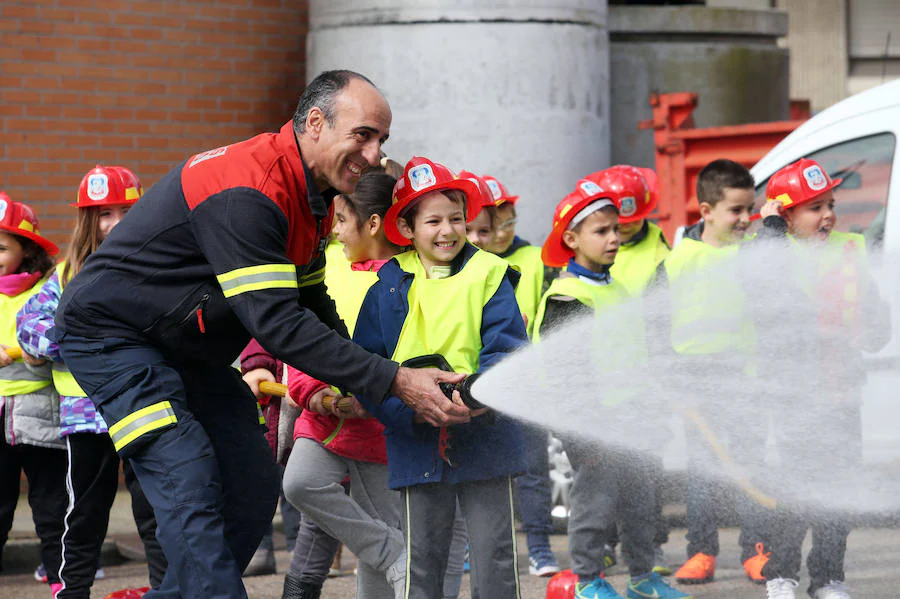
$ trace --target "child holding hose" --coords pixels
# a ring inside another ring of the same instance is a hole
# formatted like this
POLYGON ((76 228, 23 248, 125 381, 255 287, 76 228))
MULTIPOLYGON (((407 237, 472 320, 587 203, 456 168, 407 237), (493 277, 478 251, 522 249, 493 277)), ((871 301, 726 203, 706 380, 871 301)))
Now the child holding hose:
MULTIPOLYGON (((412 249, 396 256, 379 270, 378 279, 366 296, 354 331, 354 341, 369 350, 399 362, 440 353, 457 373, 475 373, 487 368, 527 341, 525 326, 513 293, 516 276, 502 259, 467 244, 465 223, 474 219, 480 207, 480 191, 475 183, 426 158, 415 157, 408 162, 393 191, 393 202, 385 217, 384 227, 389 241, 412 249)), ((473 596, 507 599, 520 598, 512 501, 513 476, 524 469, 521 434, 516 423, 500 414, 488 416, 480 410, 472 411, 472 422, 441 428, 429 424, 396 397, 389 397, 380 405, 361 397, 362 405, 385 425, 390 488, 401 490, 401 524, 407 555, 405 596, 410 599, 440 599, 458 500, 469 534, 473 596)), ((462 403, 458 391, 452 392, 453 402, 462 403)))
MULTIPOLYGON (((324 531, 341 542, 358 557, 357 596, 364 599, 400 599, 405 591, 406 555, 400 529, 400 495, 388 488, 387 458, 382 424, 367 414, 355 398, 343 396, 328 385, 289 367, 288 382, 291 397, 303 410, 295 425, 295 441, 284 475, 285 496, 307 517, 324 531), (350 476, 350 496, 346 495, 341 483, 350 476)), ((352 333, 365 293, 377 279, 377 272, 400 248, 389 241, 384 234, 383 220, 391 202, 391 195, 396 179, 385 172, 370 170, 361 177, 353 193, 335 198, 334 234, 343 247, 346 261, 327 261, 329 294, 334 297, 338 313, 352 333)), ((308 550, 296 550, 285 583, 285 599, 316 598, 322 586, 301 580, 308 550)))

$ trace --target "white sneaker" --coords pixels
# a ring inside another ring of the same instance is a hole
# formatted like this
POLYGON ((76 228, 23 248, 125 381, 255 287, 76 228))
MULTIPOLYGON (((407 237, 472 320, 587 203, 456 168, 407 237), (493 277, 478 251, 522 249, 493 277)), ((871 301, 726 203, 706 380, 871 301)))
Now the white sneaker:
POLYGON ((813 596, 816 599, 850 599, 849 590, 843 581, 832 580, 826 585, 816 590, 813 596))
POLYGON ((799 584, 798 581, 792 579, 778 578, 766 581, 767 599, 797 599, 794 590, 799 584))
POLYGON ((395 599, 404 599, 406 595, 407 554, 405 549, 398 558, 385 572, 385 578, 393 590, 395 599))

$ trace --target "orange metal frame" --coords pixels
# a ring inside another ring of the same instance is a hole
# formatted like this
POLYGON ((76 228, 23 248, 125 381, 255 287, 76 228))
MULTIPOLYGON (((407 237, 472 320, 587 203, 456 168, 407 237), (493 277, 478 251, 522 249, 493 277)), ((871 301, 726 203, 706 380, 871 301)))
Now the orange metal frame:
POLYGON ((708 162, 721 158, 729 158, 750 168, 773 147, 806 120, 810 116, 808 102, 792 102, 790 117, 794 120, 720 127, 694 128, 693 111, 698 103, 697 93, 679 92, 651 95, 650 104, 653 110, 653 119, 637 124, 640 129, 653 129, 654 134, 659 200, 654 216, 670 241, 678 227, 696 222, 699 218, 699 208, 696 196, 697 175, 708 162))

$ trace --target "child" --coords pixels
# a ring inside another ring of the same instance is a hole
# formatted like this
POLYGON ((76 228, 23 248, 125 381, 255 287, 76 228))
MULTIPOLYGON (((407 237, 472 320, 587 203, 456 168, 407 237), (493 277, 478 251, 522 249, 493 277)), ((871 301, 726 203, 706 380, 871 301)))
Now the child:
POLYGON ((469 242, 482 249, 488 249, 493 240, 494 230, 497 219, 493 193, 484 178, 467 171, 460 171, 459 177, 470 179, 478 185, 481 195, 480 210, 475 219, 466 224, 466 232, 469 242))
MULTIPOLYGON (((302 513, 327 533, 339 540, 359 558, 357 586, 358 597, 402 599, 405 591, 406 556, 400 528, 400 496, 387 487, 388 471, 382 423, 367 414, 353 397, 343 398, 351 406, 342 410, 337 407, 341 395, 329 386, 288 366, 288 384, 291 397, 303 410, 294 428, 295 441, 284 475, 285 495, 302 513), (350 496, 346 495, 340 483, 350 475, 350 496)), ((391 204, 391 194, 397 179, 383 172, 367 171, 360 179, 353 194, 336 196, 334 233, 346 257, 343 262, 329 258, 327 269, 339 269, 340 278, 328 278, 329 294, 335 298, 338 312, 352 334, 365 293, 377 279, 378 270, 400 249, 384 236, 383 218, 391 204)), ((322 585, 302 581, 308 552, 296 551, 285 581, 284 599, 317 598, 322 585)))
MULTIPOLYGON (((807 306, 809 328, 817 332, 814 339, 801 340, 810 347, 797 348, 798 339, 787 340, 773 332, 774 344, 765 348, 777 364, 785 354, 793 356, 789 372, 767 366, 765 373, 780 373, 788 389, 797 389, 797 376, 804 377, 803 388, 813 390, 806 396, 795 393, 780 399, 795 406, 776 419, 776 436, 783 469, 789 477, 798 472, 816 484, 827 485, 841 474, 860 470, 862 466, 861 444, 860 395, 865 376, 860 349, 876 352, 890 339, 890 307, 879 299, 876 287, 867 274, 865 238, 861 235, 835 231, 834 190, 842 183, 841 179, 832 180, 821 166, 813 160, 802 159, 773 174, 767 186, 760 237, 789 239, 788 266, 796 267, 789 278, 799 283, 790 318, 794 324, 805 316, 799 307, 807 306), (798 436, 800 427, 816 434, 798 436), (779 341, 789 353, 779 352, 779 341), (799 409, 798 401, 808 404, 799 409)), ((812 527, 812 547, 806 560, 811 581, 807 593, 816 599, 849 599, 843 566, 849 523, 840 516, 823 514, 812 516, 793 513, 780 501, 776 509, 777 527, 773 527, 771 554, 762 572, 766 579, 767 596, 773 599, 794 599, 801 566, 801 547, 808 528, 812 527)), ((784 314, 770 312, 763 317, 769 321, 782 319, 784 314)), ((790 291, 789 285, 777 285, 780 296, 790 291)), ((772 377, 773 388, 780 388, 778 376, 772 377)))
MULTIPOLYGON (((573 571, 578 577, 575 599, 613 599, 621 597, 603 577, 606 565, 604 551, 610 526, 619 520, 623 530, 623 543, 630 573, 627 594, 629 598, 685 599, 690 597, 671 587, 654 570, 654 534, 656 530, 656 503, 652 461, 642 452, 627 450, 606 444, 600 445, 573 439, 566 443, 566 451, 575 473, 570 495, 569 546, 573 571)), ((611 278, 609 272, 619 248, 617 206, 618 192, 603 190, 592 181, 584 179, 556 208, 553 225, 541 253, 547 266, 566 266, 566 271, 553 281, 541 300, 535 322, 535 341, 576 316, 601 312, 628 302, 629 295, 625 287, 611 278)), ((608 341, 609 348, 599 350, 601 366, 623 363, 633 364, 647 359, 641 317, 630 318, 626 312, 616 318, 624 336, 606 335, 597 343, 608 341)), ((615 400, 614 405, 629 398, 627 390, 615 390, 624 397, 615 400)))
POLYGON ((652 169, 618 165, 600 172, 607 174, 601 178, 587 176, 605 190, 612 185, 644 186, 633 180, 643 177, 648 193, 634 196, 624 193, 619 208, 619 231, 620 245, 615 262, 610 270, 611 276, 624 285, 631 295, 636 296, 645 292, 655 281, 657 269, 670 251, 670 247, 660 227, 646 219, 654 209, 658 200, 656 175, 652 169))
MULTIPOLYGON (((529 574, 542 577, 552 576, 561 570, 550 546, 550 534, 554 531, 551 517, 552 503, 552 490, 549 475, 549 459, 547 449, 549 433, 545 428, 531 424, 521 423, 525 449, 526 471, 516 479, 523 530, 526 534, 529 553, 529 574)), ((549 282, 548 273, 554 272, 545 268, 541 258, 541 250, 515 234, 517 196, 511 195, 503 184, 493 176, 483 177, 492 192, 495 216, 495 228, 493 241, 485 248, 507 261, 521 276, 516 289, 516 298, 526 324, 526 330, 531 338, 538 303, 549 282)))
MULTIPOLYGON (((615 262, 610 268, 611 279, 623 284, 631 296, 641 296, 656 282, 658 269, 670 250, 662 231, 659 227, 645 219, 657 205, 656 175, 652 169, 618 165, 587 176, 588 180, 595 182, 603 190, 615 191, 613 198, 619 211, 619 237, 620 243, 615 262)), ((657 470, 653 477, 657 485, 657 531, 654 540, 655 547, 654 570, 664 576, 672 575, 662 546, 668 541, 668 525, 662 513, 662 486, 664 482, 664 472, 661 459, 656 461, 657 470)), ((615 549, 618 543, 618 529, 613 525, 608 534, 610 541, 606 561, 608 567, 615 564, 615 549)))
MULTIPOLYGON (((84 176, 79 187, 77 199, 77 222, 64 260, 40 289, 22 308, 18 316, 18 341, 25 355, 41 362, 51 360, 54 386, 60 397, 59 415, 61 436, 68 448, 69 459, 66 480, 69 490, 69 508, 65 515, 65 532, 62 538, 59 599, 88 598, 108 525, 110 512, 118 487, 119 457, 108 434, 108 426, 62 362, 57 345, 46 337, 46 332, 54 326, 54 318, 63 288, 142 194, 141 184, 133 172, 123 167, 106 167, 98 165, 84 176)), ((127 460, 124 465, 125 478, 132 496, 133 513, 146 551, 151 585, 157 588, 162 582, 167 564, 156 537, 156 522, 152 510, 127 460)))
MULTIPOLYGON (((59 400, 50 380, 50 366, 40 366, 25 355, 22 360, 14 360, 4 351, 0 351, 0 411, 4 432, 0 441, 0 554, 7 540, 19 494, 21 473, 23 469, 28 480, 29 495, 36 531, 40 539, 42 562, 46 569, 48 583, 54 593, 59 589, 60 545, 67 503, 66 486, 67 457, 64 443, 59 438, 59 400)), ((51 256, 59 252, 57 246, 40 235, 38 220, 29 206, 12 200, 0 191, 0 338, 0 348, 17 348, 16 329, 16 314, 21 306, 40 289, 44 278, 53 268, 51 256)))
MULTIPOLYGON (((663 262, 665 275, 669 282, 672 301, 671 341, 675 351, 682 356, 681 368, 691 373, 700 392, 695 409, 704 418, 714 418, 726 414, 738 421, 740 410, 746 410, 747 422, 760 422, 748 397, 743 401, 735 396, 742 387, 741 378, 752 375, 753 328, 746 314, 743 288, 738 278, 736 258, 739 244, 745 240, 754 198, 754 179, 743 165, 722 159, 711 162, 698 175, 697 194, 702 222, 686 229, 684 237, 663 262), (705 376, 721 377, 723 370, 735 378, 734 388, 725 396, 716 392, 703 394, 705 376)), ((687 426, 688 466, 687 515, 688 560, 675 574, 676 581, 688 584, 701 584, 714 580, 716 557, 718 553, 717 500, 713 493, 712 481, 703 477, 702 463, 718 463, 717 457, 696 427, 687 426)), ((766 512, 746 498, 738 497, 736 506, 741 524, 742 560, 747 576, 756 583, 763 582, 761 568, 765 562, 763 522, 766 512)), ((746 426, 739 439, 735 438, 731 453, 746 459, 747 463, 761 463, 764 457, 766 429, 746 426)))
MULTIPOLYGON (((400 362, 432 354, 442 354, 456 373, 481 372, 523 344, 527 337, 512 287, 515 275, 502 260, 467 243, 464 224, 476 217, 480 201, 479 188, 470 180, 457 178, 447 167, 416 156, 408 162, 394 189, 393 203, 384 220, 388 239, 399 245, 413 245, 412 250, 398 255, 382 267, 363 303, 353 339, 367 349, 400 362)), ((520 597, 512 509, 512 477, 523 469, 521 436, 516 424, 501 414, 481 418, 482 410, 472 412, 473 421, 451 427, 433 428, 396 397, 388 397, 380 406, 363 397, 362 404, 385 424, 390 487, 402 490, 402 527, 407 550, 407 598, 440 598, 458 499, 469 535, 473 595, 505 599, 520 597)), ((453 392, 453 401, 460 403, 459 393, 453 392)))

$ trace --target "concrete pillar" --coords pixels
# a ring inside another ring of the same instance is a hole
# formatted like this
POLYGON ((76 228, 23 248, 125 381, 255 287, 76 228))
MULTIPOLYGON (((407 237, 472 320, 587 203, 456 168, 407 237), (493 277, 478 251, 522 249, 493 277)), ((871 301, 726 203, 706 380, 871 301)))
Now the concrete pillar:
POLYGON ((789 66, 788 51, 777 46, 778 38, 787 34, 787 15, 781 11, 716 8, 697 6, 634 6, 614 5, 609 11, 611 94, 611 161, 653 167, 655 162, 653 136, 650 130, 638 130, 637 123, 653 116, 648 101, 651 92, 695 92, 699 94, 699 106, 694 112, 696 127, 721 126, 788 119, 789 113, 789 66))
POLYGON ((307 72, 310 79, 324 69, 349 68, 367 75, 383 90, 391 105, 394 117, 390 140, 384 151, 402 163, 414 154, 425 155, 458 170, 465 169, 497 176, 514 193, 520 195, 518 233, 539 245, 549 231, 554 207, 581 177, 609 164, 609 79, 605 0, 456 0, 395 0, 389 7, 381 0, 310 0, 307 72))

